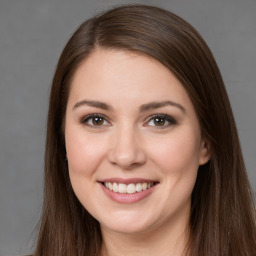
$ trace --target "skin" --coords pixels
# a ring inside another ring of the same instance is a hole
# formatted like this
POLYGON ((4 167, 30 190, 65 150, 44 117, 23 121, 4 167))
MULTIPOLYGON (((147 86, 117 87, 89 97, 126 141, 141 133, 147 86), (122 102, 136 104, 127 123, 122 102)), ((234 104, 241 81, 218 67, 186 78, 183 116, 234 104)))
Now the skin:
POLYGON ((103 239, 102 255, 181 255, 186 243, 192 191, 194 186, 199 165, 205 164, 209 159, 209 152, 207 142, 202 138, 199 123, 192 103, 187 93, 181 84, 169 70, 157 61, 142 54, 126 51, 97 49, 79 66, 73 78, 66 111, 65 130, 66 149, 71 182, 75 193, 82 204, 100 223, 103 239), (133 203, 118 203, 107 196, 100 181, 112 178, 138 178, 156 181, 157 184, 146 198, 133 203), (141 106, 149 103, 171 101, 175 104, 148 108, 143 110, 141 106), (110 107, 106 110, 104 105, 88 104, 88 100, 106 103, 110 107), (87 117, 92 114, 100 114, 99 122, 94 118, 87 117), (163 114, 169 117, 154 118, 155 114, 163 114))

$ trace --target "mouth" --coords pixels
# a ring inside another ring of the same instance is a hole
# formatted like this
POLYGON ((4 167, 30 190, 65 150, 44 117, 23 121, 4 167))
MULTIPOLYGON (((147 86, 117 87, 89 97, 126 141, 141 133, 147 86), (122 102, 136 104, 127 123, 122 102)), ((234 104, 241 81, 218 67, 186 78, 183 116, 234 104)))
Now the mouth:
POLYGON ((103 185, 108 189, 111 191, 122 194, 133 194, 141 192, 147 190, 156 185, 156 182, 145 182, 131 183, 127 184, 114 182, 102 182, 102 186, 103 185))
POLYGON ((142 179, 140 178, 130 178, 126 179, 120 178, 109 178, 107 179, 98 181, 102 188, 106 196, 107 196, 112 200, 115 202, 122 204, 130 204, 138 202, 150 196, 155 190, 155 188, 159 183, 158 181, 142 179))

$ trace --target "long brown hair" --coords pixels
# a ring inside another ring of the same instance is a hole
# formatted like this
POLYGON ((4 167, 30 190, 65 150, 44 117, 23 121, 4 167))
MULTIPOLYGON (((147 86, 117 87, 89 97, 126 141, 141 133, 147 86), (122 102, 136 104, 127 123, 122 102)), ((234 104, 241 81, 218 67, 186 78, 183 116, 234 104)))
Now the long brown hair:
POLYGON ((180 81, 188 93, 197 113, 203 135, 211 146, 211 160, 203 166, 199 167, 197 180, 192 195, 192 199, 190 223, 190 238, 187 248, 188 255, 195 256, 223 256, 230 255, 239 256, 243 255, 250 256, 256 256, 256 239, 255 208, 241 152, 237 131, 228 97, 219 70, 212 54, 205 42, 194 28, 184 20, 172 13, 156 7, 141 5, 126 5, 115 8, 88 20, 81 25, 69 40, 60 57, 52 84, 48 117, 45 159, 45 189, 43 210, 35 256, 47 256, 52 255, 59 256, 82 255, 92 256, 99 255, 102 242, 99 224, 83 207, 74 194, 70 182, 66 163, 63 125, 71 81, 74 73, 82 61, 98 47, 110 49, 120 49, 142 53, 152 57, 167 67, 180 81))

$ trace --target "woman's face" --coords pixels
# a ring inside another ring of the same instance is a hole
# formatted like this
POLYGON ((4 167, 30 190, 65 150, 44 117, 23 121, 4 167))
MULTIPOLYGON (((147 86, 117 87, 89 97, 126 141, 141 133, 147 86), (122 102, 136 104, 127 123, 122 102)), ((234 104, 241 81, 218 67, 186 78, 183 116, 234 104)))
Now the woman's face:
POLYGON ((200 129, 196 114, 190 99, 182 85, 167 68, 155 60, 140 54, 126 51, 96 49, 80 66, 73 77, 67 106, 65 124, 65 137, 69 171, 72 186, 77 197, 81 203, 100 223, 102 230, 109 230, 126 233, 133 233, 156 229, 165 226, 180 227, 186 225, 189 218, 191 195, 195 182, 199 165, 205 164, 208 160, 207 146, 201 135, 200 129))

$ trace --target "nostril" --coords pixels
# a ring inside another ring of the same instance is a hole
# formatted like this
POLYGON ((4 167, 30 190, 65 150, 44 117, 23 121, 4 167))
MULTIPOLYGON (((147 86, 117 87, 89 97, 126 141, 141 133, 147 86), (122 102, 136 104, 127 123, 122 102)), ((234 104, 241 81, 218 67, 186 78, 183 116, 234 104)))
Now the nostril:
POLYGON ((133 168, 146 162, 146 157, 144 151, 139 148, 127 149, 127 150, 123 148, 123 149, 118 148, 111 151, 109 155, 109 160, 111 163, 111 164, 120 166, 122 168, 133 168))

